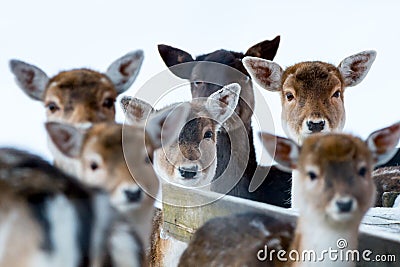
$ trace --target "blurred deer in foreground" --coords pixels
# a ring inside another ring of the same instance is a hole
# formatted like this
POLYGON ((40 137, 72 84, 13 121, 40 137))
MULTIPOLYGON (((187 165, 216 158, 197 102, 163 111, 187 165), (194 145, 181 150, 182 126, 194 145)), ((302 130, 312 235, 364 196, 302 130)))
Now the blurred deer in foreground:
POLYGON ((324 251, 330 248, 338 248, 338 240, 344 239, 348 246, 342 248, 344 253, 358 249, 358 229, 364 215, 374 202, 375 187, 371 174, 374 166, 387 161, 393 156, 393 152, 400 138, 400 122, 391 126, 372 133, 365 142, 350 135, 334 133, 312 135, 305 139, 301 147, 291 140, 265 133, 261 134, 264 146, 277 162, 288 168, 299 170, 299 185, 296 189, 299 197, 299 216, 296 227, 288 223, 284 223, 266 214, 249 213, 213 219, 197 230, 187 249, 181 257, 180 266, 343 266, 355 266, 355 261, 331 261, 324 251), (315 252, 315 260, 289 259, 289 251, 297 251, 300 256, 306 251, 315 252), (285 257, 288 261, 278 261, 277 252, 284 249, 284 254, 280 253, 280 257, 285 257))

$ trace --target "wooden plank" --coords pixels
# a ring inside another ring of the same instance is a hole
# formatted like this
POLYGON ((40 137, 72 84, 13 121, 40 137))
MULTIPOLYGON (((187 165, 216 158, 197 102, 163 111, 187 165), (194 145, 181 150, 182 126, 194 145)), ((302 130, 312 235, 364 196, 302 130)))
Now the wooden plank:
MULTIPOLYGON (((170 185, 165 185, 163 189, 164 231, 168 234, 181 241, 188 242, 195 231, 210 219, 217 217, 246 212, 257 212, 266 213, 275 217, 283 222, 295 223, 297 216, 297 212, 262 203, 230 196, 226 196, 213 192, 209 192, 190 189, 185 189, 170 185)), ((385 266, 399 266, 400 258, 400 210, 389 208, 372 208, 366 215, 360 228, 359 247, 359 251, 369 250, 373 252, 372 257, 376 255, 394 255, 397 262, 385 262, 385 266)), ((382 266, 382 263, 372 261, 370 262, 360 262, 357 266, 382 266)))

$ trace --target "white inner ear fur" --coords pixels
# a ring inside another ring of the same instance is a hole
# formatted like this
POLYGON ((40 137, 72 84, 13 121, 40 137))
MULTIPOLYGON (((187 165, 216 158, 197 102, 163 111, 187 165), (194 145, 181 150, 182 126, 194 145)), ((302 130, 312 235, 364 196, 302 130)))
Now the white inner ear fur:
POLYGON ((344 59, 339 65, 339 70, 345 82, 345 86, 354 86, 358 84, 365 78, 371 67, 376 57, 376 52, 371 50, 372 51, 365 51, 351 56, 344 59), (356 65, 357 67, 357 75, 355 75, 353 70, 356 65))
POLYGON ((283 72, 283 70, 277 63, 267 60, 259 58, 253 57, 245 57, 242 61, 244 66, 249 73, 252 79, 261 87, 267 90, 272 91, 279 91, 283 72), (269 76, 265 76, 268 72, 269 76))
POLYGON ((211 115, 213 119, 217 121, 220 125, 226 121, 233 113, 237 105, 239 100, 241 87, 238 83, 234 83, 226 86, 209 96, 206 103, 206 108, 211 115))

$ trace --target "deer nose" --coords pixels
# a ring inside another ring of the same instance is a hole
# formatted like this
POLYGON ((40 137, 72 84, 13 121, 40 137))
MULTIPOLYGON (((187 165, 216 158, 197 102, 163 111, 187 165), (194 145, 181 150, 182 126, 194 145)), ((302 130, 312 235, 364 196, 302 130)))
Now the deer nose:
POLYGON ((181 176, 186 179, 191 179, 195 177, 197 173, 198 169, 198 166, 196 165, 192 165, 194 166, 186 166, 184 167, 182 166, 178 168, 179 171, 181 176))
POLYGON ((325 121, 323 120, 321 120, 317 122, 309 120, 306 124, 307 124, 308 129, 313 133, 317 132, 321 132, 324 128, 325 125, 325 121))
POLYGON ((134 190, 125 189, 124 192, 125 196, 130 203, 137 202, 141 199, 141 196, 142 194, 140 189, 134 190))
POLYGON ((351 199, 346 199, 340 200, 340 199, 336 201, 336 204, 340 212, 346 213, 351 211, 353 206, 353 200, 351 199))

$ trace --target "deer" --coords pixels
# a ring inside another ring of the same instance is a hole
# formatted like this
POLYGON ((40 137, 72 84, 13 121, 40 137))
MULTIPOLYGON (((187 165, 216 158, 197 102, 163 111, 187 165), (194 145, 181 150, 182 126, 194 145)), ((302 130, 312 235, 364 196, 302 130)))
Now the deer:
MULTIPOLYGON (((46 122, 55 121, 77 125, 81 125, 84 128, 92 123, 103 122, 111 122, 115 120, 115 101, 118 95, 126 91, 132 84, 135 80, 138 74, 144 58, 142 50, 137 50, 126 54, 113 62, 104 73, 85 68, 62 71, 50 78, 43 70, 35 66, 16 59, 10 60, 10 70, 14 74, 17 85, 22 89, 24 93, 34 100, 42 102, 46 110, 46 122)), ((56 165, 72 175, 76 176, 76 162, 66 157, 48 140, 48 144, 50 151, 54 158, 56 165)))
POLYGON ((151 163, 153 159, 153 154, 155 150, 161 147, 162 143, 168 144, 177 138, 180 130, 185 123, 189 108, 183 103, 172 114, 170 109, 154 113, 144 124, 131 126, 114 123, 96 123, 84 131, 71 125, 54 122, 46 122, 46 129, 52 141, 62 154, 69 157, 76 159, 78 163, 77 173, 81 181, 89 185, 101 187, 109 193, 111 203, 128 222, 135 227, 137 233, 145 249, 149 247, 155 199, 159 188, 159 181, 151 163))
POLYGON ((278 137, 268 133, 259 133, 264 147, 278 163, 292 169, 298 169, 299 175, 298 197, 300 195, 297 223, 283 222, 269 214, 257 213, 247 213, 215 218, 207 222, 196 231, 180 260, 179 266, 322 266, 355 266, 355 261, 332 261, 324 251, 330 249, 342 249, 343 253, 356 250, 358 246, 358 236, 359 226, 364 215, 373 204, 375 187, 371 174, 374 166, 389 160, 400 138, 400 122, 374 132, 364 141, 352 135, 341 133, 317 133, 304 139, 301 145, 288 138, 278 137), (293 251, 300 255, 304 252, 311 251, 315 253, 314 261, 296 257, 293 251), (344 240, 346 245, 342 246, 344 240))
POLYGON ((163 60, 173 74, 179 77, 190 81, 192 98, 208 97, 227 84, 234 82, 239 84, 242 88, 239 101, 235 111, 240 120, 233 116, 225 122, 217 134, 217 168, 214 178, 216 182, 211 185, 211 190, 236 196, 268 203, 285 207, 290 207, 291 174, 272 166, 259 166, 256 159, 251 122, 255 102, 252 81, 247 70, 243 67, 242 59, 247 56, 258 57, 273 60, 277 52, 280 41, 280 35, 271 40, 267 40, 259 43, 249 48, 246 53, 233 52, 221 49, 210 53, 198 56, 194 59, 190 54, 183 50, 166 45, 159 45, 158 50, 163 60), (240 146, 233 148, 232 137, 241 135, 242 129, 246 130, 248 146, 240 146), (249 186, 256 180, 265 181, 255 190, 249 191, 249 186), (240 181, 230 181, 228 177, 235 177, 239 175, 240 181), (246 166, 242 167, 242 162, 247 162, 246 166), (215 62, 220 64, 201 64, 215 62))
POLYGON ((114 262, 114 266, 140 266, 143 260, 140 241, 120 229, 124 222, 115 220, 115 213, 110 204, 108 194, 99 188, 85 186, 74 177, 69 176, 40 157, 24 151, 11 148, 0 148, 0 266, 72 266, 111 266, 106 263, 114 262), (118 253, 121 249, 114 245, 113 238, 123 237, 121 244, 127 246, 131 243, 133 248, 130 254, 124 256, 132 261, 130 265, 119 264, 118 253))
MULTIPOLYGON (((280 65, 275 62, 255 57, 247 57, 243 58, 243 63, 249 74, 258 86, 267 90, 280 93, 282 106, 281 119, 282 127, 289 138, 301 144, 305 138, 314 133, 338 132, 342 131, 345 123, 344 92, 347 87, 357 86, 366 76, 370 69, 376 57, 376 52, 371 50, 367 50, 345 58, 337 67, 329 63, 318 61, 307 61, 298 63, 288 67, 284 70, 280 65)), ((296 190, 298 173, 294 170, 292 180, 292 192, 291 203, 293 208, 296 208, 298 202, 295 194, 296 190)))
MULTIPOLYGON (((226 86, 217 91, 207 98, 202 98, 194 99, 187 103, 190 107, 189 117, 187 122, 179 133, 179 137, 173 142, 155 151, 153 160, 154 168, 162 184, 171 183, 180 186, 209 190, 210 184, 215 174, 217 164, 216 155, 217 132, 223 123, 233 114, 239 99, 240 89, 240 85, 235 83, 226 86)), ((170 237, 161 239, 162 231, 163 216, 162 207, 158 207, 154 221, 154 226, 152 238, 152 246, 151 260, 152 266, 176 266, 180 255, 186 247, 184 243, 170 237)), ((124 96, 121 100, 121 106, 125 114, 125 123, 128 125, 136 125, 145 122, 152 113, 156 112, 152 105, 143 100, 134 97, 124 96)), ((173 108, 182 103, 176 103, 158 110, 158 112, 168 109, 174 112, 173 108)))

